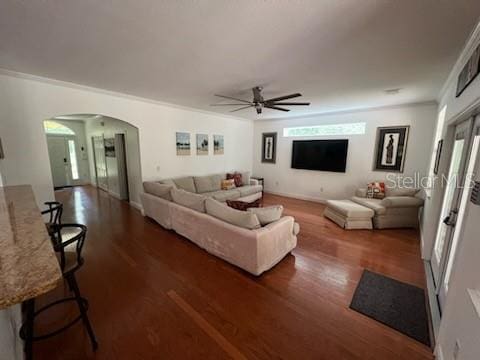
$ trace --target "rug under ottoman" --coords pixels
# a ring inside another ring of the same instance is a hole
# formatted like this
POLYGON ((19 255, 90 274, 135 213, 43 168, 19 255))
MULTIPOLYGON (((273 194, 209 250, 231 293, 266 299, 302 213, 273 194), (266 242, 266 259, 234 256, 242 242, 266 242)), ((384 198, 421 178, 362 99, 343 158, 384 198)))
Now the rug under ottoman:
POLYGON ((372 219, 374 215, 374 211, 371 209, 348 200, 327 200, 326 204, 326 208, 324 212, 324 216, 335 222, 341 227, 345 229, 372 229, 372 219))

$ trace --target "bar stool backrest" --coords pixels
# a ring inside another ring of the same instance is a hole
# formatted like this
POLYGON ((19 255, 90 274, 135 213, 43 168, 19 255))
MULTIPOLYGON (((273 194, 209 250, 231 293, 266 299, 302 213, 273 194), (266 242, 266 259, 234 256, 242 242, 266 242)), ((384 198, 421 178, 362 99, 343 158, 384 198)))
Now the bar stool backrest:
POLYGON ((60 224, 54 226, 54 232, 52 236, 52 241, 54 244, 54 250, 60 254, 60 266, 63 273, 75 271, 83 265, 84 261, 82 254, 83 246, 86 238, 87 226, 80 224, 60 224), (73 254, 72 251, 65 251, 72 247, 72 244, 75 244, 75 250, 73 254))

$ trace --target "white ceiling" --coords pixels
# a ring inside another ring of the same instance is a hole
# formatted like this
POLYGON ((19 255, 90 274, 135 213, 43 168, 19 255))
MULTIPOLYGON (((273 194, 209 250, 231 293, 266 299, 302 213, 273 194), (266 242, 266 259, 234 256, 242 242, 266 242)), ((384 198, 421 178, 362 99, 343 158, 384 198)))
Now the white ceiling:
MULTIPOLYGON (((200 109, 227 113, 231 108, 209 107, 219 100, 212 95, 218 93, 252 99, 250 88, 256 85, 264 86, 264 97, 271 97, 297 92, 304 94, 298 101, 309 101, 313 104, 307 108, 294 108, 288 113, 265 111, 261 118, 296 116, 323 112, 427 101, 436 97, 454 62, 480 14, 480 0, 251 0, 147 0, 141 1, 55 0, 31 1, 1 0, 0 5, 0 68, 37 75, 200 109), (382 91, 393 88, 403 88, 398 95, 387 95, 382 91)), ((252 108, 232 114, 253 119, 258 118, 252 108)))

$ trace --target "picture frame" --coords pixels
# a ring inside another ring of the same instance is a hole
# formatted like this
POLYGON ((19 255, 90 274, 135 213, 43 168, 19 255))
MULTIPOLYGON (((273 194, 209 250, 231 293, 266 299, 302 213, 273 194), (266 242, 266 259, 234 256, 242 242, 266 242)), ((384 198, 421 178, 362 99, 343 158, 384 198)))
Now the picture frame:
POLYGON ((3 149, 2 142, 2 141, 0 137, 0 159, 4 159, 5 157, 3 149))
POLYGON ((197 134, 196 137, 196 151, 197 155, 201 156, 210 154, 209 153, 209 138, 207 134, 197 134))
POLYGON ((378 127, 377 130, 375 157, 373 171, 403 172, 408 139, 409 131, 410 126, 396 126, 392 127, 378 127))
POLYGON ((480 71, 480 44, 475 50, 469 59, 464 66, 462 70, 458 76, 457 81, 456 97, 458 98, 476 77, 480 71))
POLYGON ((105 157, 115 157, 115 139, 113 138, 105 138, 104 141, 105 157))
POLYGON ((438 142, 436 153, 434 168, 433 173, 434 171, 434 175, 436 175, 438 174, 438 170, 441 157, 441 155, 443 144, 443 139, 440 139, 438 142))
POLYGON ((190 133, 184 132, 176 132, 176 152, 177 156, 186 156, 190 155, 191 148, 190 137, 190 133))
POLYGON ((214 153, 214 155, 223 155, 224 153, 224 136, 222 135, 213 135, 214 153))
POLYGON ((277 135, 277 132, 271 132, 267 133, 262 133, 262 145, 261 162, 264 163, 268 163, 275 164, 276 162, 277 135))

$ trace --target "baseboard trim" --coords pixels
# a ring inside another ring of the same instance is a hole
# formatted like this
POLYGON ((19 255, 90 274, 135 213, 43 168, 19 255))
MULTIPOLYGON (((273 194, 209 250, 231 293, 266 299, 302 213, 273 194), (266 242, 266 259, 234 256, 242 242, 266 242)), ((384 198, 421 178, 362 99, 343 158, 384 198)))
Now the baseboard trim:
POLYGON ((444 357, 442 348, 439 344, 435 349, 434 354, 436 358, 436 360, 444 360, 444 357))
POLYGON ((424 267, 427 285, 427 293, 428 301, 431 317, 431 327, 433 331, 433 343, 437 342, 439 329, 440 328, 441 316, 440 309, 436 294, 433 276, 430 264, 430 262, 424 259, 424 267))
POLYGON ((273 194, 274 195, 283 196, 296 199, 310 201, 324 204, 326 203, 326 199, 325 199, 314 197, 298 194, 287 193, 274 191, 269 190, 265 190, 265 193, 273 194))
POLYGON ((137 209, 141 211, 143 215, 143 207, 140 203, 130 200, 129 202, 131 206, 132 206, 137 209))
POLYGON ((120 194, 113 192, 109 190, 108 189, 108 194, 115 198, 119 200, 121 200, 120 195, 120 194))

